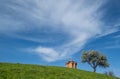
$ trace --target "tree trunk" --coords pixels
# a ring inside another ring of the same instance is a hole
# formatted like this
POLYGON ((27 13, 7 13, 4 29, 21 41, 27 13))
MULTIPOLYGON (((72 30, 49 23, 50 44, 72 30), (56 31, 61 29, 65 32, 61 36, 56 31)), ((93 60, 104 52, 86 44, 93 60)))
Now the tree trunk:
POLYGON ((96 72, 96 68, 92 68, 94 69, 94 72, 96 72))

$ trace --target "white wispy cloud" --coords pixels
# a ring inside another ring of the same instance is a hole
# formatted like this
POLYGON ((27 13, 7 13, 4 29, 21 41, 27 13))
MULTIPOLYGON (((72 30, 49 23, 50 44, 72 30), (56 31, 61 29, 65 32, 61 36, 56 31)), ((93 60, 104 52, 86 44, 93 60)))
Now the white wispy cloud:
POLYGON ((105 49, 119 49, 120 47, 120 45, 116 45, 112 46, 113 45, 105 47, 105 49))
POLYGON ((120 35, 116 35, 118 36, 115 36, 113 37, 117 39, 120 38, 120 35))
POLYGON ((100 37, 106 36, 116 32, 120 30, 117 28, 108 28, 110 29, 106 29, 105 31, 101 31, 104 33, 101 33, 101 34, 97 36, 97 38, 100 37))
POLYGON ((42 47, 38 47, 34 49, 33 52, 35 52, 39 54, 42 58, 49 62, 51 62, 57 60, 60 56, 58 52, 57 52, 52 48, 48 48, 44 47, 46 48, 42 47))
MULTIPOLYGON (((60 39, 63 38, 70 36, 71 40, 70 38, 67 43, 63 44, 59 44, 59 46, 47 47, 38 46, 35 48, 33 50, 44 59, 49 62, 58 60, 69 57, 84 47, 84 46, 91 38, 97 36, 95 35, 100 35, 102 36, 109 33, 107 29, 103 30, 105 28, 101 27, 103 25, 103 21, 102 23, 101 19, 103 16, 101 11, 99 11, 101 6, 105 3, 105 1, 95 0, 96 1, 92 0, 91 1, 87 0, 18 0, 14 1, 11 1, 14 3, 6 5, 8 7, 12 10, 21 15, 15 16, 19 18, 20 17, 23 19, 21 20, 15 20, 15 18, 10 17, 10 19, 3 17, 8 24, 5 27, 4 25, 5 23, 1 25, 3 25, 0 29, 1 30, 3 30, 6 34, 5 30, 9 31, 11 31, 6 33, 8 34, 12 33, 10 34, 13 36, 23 39, 38 42, 38 43, 43 41, 39 40, 41 39, 41 36, 39 34, 39 33, 44 31, 40 29, 43 28, 46 26, 49 28, 53 29, 52 32, 55 33, 61 32, 61 36, 60 37, 56 39, 57 34, 53 38, 52 35, 54 34, 48 34, 52 31, 48 29, 47 31, 48 35, 47 36, 43 35, 47 38, 43 39, 44 40, 48 39, 52 37, 51 41, 55 41, 60 39), (38 34, 35 38, 30 32, 31 36, 23 36, 25 35, 24 32, 29 34, 29 33, 32 29, 32 32, 38 32, 38 34), (66 33, 66 36, 62 37, 62 32, 66 33), (35 24, 32 26, 29 25, 30 21, 31 22, 35 24), (12 21, 10 25, 9 22, 6 20, 10 20, 15 22, 14 23, 12 21), (18 24, 17 25, 13 25, 12 24, 17 23, 18 21, 18 24), (12 26, 12 28, 8 28, 8 27, 12 26), (21 36, 20 33, 23 33, 21 36), (47 37, 50 36, 52 36, 51 37, 47 37), (104 32, 106 33, 101 33, 104 32)), ((114 32, 114 30, 111 30, 111 32, 114 32)), ((11 16, 9 13, 8 16, 11 16)), ((0 21, 3 21, 1 18, 0 21)), ((48 40, 49 41, 50 43, 50 40, 48 40)))
POLYGON ((112 26, 107 26, 104 28, 102 28, 100 35, 96 36, 99 37, 101 37, 106 36, 119 31, 120 30, 120 26, 119 21, 118 23, 114 23, 116 24, 112 26))
MULTIPOLYGON (((36 13, 35 13, 38 19, 42 20, 49 23, 52 23, 53 25, 51 28, 60 27, 56 24, 62 24, 62 26, 60 26, 69 33, 71 34, 71 35, 74 39, 68 43, 56 48, 53 48, 51 49, 55 51, 53 52, 52 53, 49 47, 45 48, 47 53, 47 55, 51 54, 50 57, 49 57, 45 55, 40 51, 38 51, 39 53, 42 57, 43 58, 48 61, 52 59, 52 61, 58 60, 66 57, 69 57, 81 49, 82 49, 85 44, 88 40, 89 39, 97 34, 99 34, 101 32, 101 28, 100 27, 102 24, 100 20, 98 20, 102 17, 96 14, 101 14, 96 11, 101 7, 102 3, 98 1, 96 1, 91 4, 85 2, 87 1, 82 0, 78 2, 74 3, 73 4, 72 0, 65 0, 67 1, 61 0, 62 1, 54 0, 50 1, 46 0, 47 1, 40 1, 37 2, 38 6, 38 9, 36 9, 36 13), (52 54, 55 54, 55 57, 53 57, 54 55, 52 54), (50 52, 48 53, 47 50, 50 52), (54 25, 55 24, 55 27, 54 25), (58 50, 55 50, 56 49, 58 50), (49 59, 46 59, 47 58, 49 59)), ((41 49, 40 47, 39 49, 41 49)))

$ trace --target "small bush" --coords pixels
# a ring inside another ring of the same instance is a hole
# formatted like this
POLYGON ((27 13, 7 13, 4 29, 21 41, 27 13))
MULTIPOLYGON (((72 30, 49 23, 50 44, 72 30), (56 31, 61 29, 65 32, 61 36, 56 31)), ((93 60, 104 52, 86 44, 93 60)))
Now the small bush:
POLYGON ((107 71, 106 70, 105 75, 109 76, 113 76, 114 77, 115 76, 113 71, 107 71))

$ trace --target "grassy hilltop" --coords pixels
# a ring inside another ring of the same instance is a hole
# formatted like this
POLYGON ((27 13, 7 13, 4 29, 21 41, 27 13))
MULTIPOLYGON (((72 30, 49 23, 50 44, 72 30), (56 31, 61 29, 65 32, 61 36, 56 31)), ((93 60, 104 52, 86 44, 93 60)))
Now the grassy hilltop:
POLYGON ((118 78, 112 77, 101 74, 99 74, 91 72, 81 70, 73 69, 66 68, 62 67, 46 66, 33 65, 25 64, 16 64, 4 63, 0 63, 0 79, 120 79, 118 78))

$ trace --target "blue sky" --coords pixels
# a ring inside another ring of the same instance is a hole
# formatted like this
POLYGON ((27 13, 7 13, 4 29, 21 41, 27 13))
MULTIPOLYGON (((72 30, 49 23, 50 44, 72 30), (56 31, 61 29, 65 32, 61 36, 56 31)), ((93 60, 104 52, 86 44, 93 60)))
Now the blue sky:
POLYGON ((92 67, 91 69, 88 64, 82 64, 80 61, 81 51, 84 50, 93 50, 91 49, 97 50, 106 55, 107 55, 110 65, 111 63, 110 68, 104 69, 98 68, 98 72, 102 73, 109 70, 114 72, 116 76, 120 76, 120 72, 119 68, 120 64, 119 62, 120 58, 119 59, 120 53, 119 54, 120 48, 120 4, 119 6, 120 1, 118 0, 1 0, 0 3, 0 62, 26 63, 33 64, 47 65, 58 66, 65 66, 65 62, 66 62, 71 58, 78 62, 78 67, 79 69, 88 70, 92 71, 92 67))

